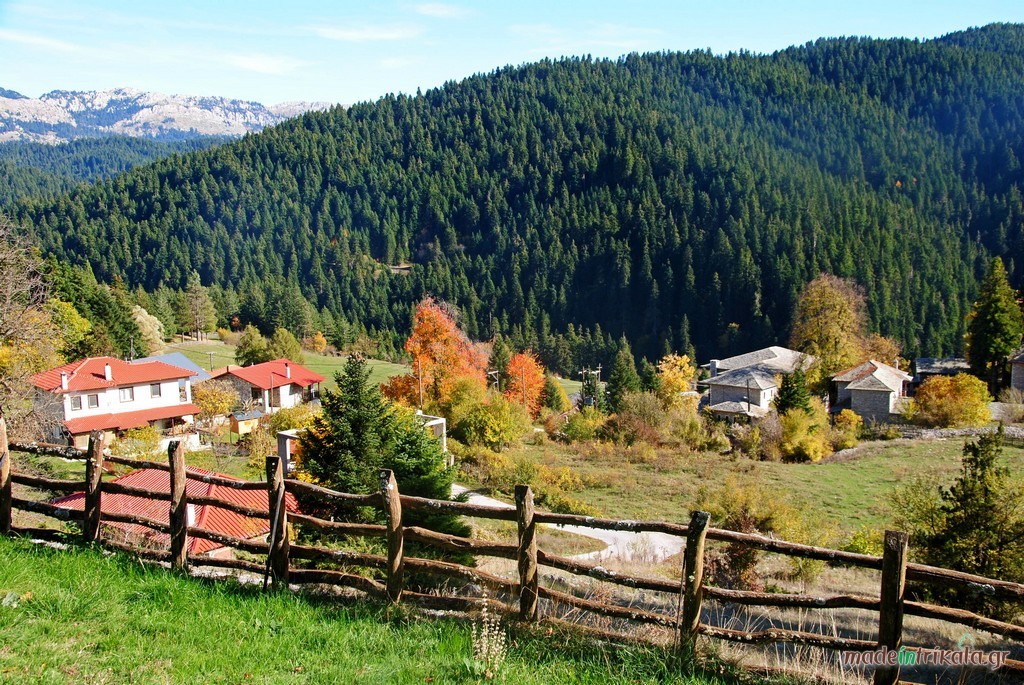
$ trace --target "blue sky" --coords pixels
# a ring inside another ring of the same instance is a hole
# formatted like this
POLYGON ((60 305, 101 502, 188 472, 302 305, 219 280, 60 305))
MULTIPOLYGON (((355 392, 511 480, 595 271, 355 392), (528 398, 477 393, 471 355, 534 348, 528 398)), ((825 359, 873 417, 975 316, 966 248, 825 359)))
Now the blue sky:
POLYGON ((346 103, 371 100, 390 92, 414 92, 502 66, 570 55, 613 57, 636 51, 711 49, 717 53, 743 49, 764 53, 825 36, 856 35, 927 38, 996 21, 1024 22, 1024 1, 1001 1, 794 1, 708 0, 580 2, 520 0, 516 2, 303 2, 214 0, 165 2, 108 0, 16 0, 0 3, 0 86, 35 97, 53 89, 88 90, 125 86, 168 93, 225 96, 271 103, 292 100, 316 100, 346 103))

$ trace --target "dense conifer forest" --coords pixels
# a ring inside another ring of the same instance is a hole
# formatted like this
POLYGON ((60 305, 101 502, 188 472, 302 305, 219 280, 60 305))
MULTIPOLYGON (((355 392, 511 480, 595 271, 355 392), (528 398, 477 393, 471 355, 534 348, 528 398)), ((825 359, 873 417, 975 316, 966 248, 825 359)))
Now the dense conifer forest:
POLYGON ((85 138, 66 143, 53 145, 40 143, 8 142, 0 144, 0 208, 18 199, 33 196, 50 196, 68 192, 80 184, 110 178, 129 169, 178 153, 184 153, 207 148, 226 141, 227 137, 209 136, 170 141, 120 136, 102 138, 85 138))
POLYGON ((183 288, 194 270, 205 285, 219 285, 241 323, 252 322, 264 330, 331 323, 397 339, 407 335, 412 304, 429 293, 458 305, 468 334, 482 340, 500 332, 539 351, 546 365, 563 372, 612 358, 623 334, 638 357, 657 358, 668 350, 693 351, 703 360, 783 341, 800 287, 823 271, 855 279, 867 291, 872 328, 903 343, 905 355, 941 356, 962 351, 966 315, 992 254, 1004 257, 1013 286, 1024 286, 1024 178, 1024 26, 993 25, 932 40, 825 39, 769 55, 696 52, 630 55, 614 61, 577 58, 504 68, 425 92, 311 114, 216 148, 165 159, 56 198, 21 200, 12 213, 34 232, 45 253, 91 269, 98 280, 142 289, 183 288))

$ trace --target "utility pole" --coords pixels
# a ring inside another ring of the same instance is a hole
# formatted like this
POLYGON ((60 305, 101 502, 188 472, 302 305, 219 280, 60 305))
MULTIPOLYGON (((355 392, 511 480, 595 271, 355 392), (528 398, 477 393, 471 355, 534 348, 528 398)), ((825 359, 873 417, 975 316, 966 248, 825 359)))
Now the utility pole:
POLYGON ((496 369, 486 371, 488 377, 493 377, 493 384, 494 388, 500 392, 500 370, 496 369))
POLYGON ((521 381, 523 397, 523 404, 524 408, 527 408, 527 394, 525 382, 525 367, 523 364, 521 367, 521 381))
POLYGON ((419 408, 422 412, 423 404, 423 393, 422 376, 421 361, 417 357, 417 370, 418 388, 419 408))
POLYGON ((211 371, 212 371, 214 367, 213 364, 213 352, 211 351, 207 354, 209 354, 209 367, 211 371))

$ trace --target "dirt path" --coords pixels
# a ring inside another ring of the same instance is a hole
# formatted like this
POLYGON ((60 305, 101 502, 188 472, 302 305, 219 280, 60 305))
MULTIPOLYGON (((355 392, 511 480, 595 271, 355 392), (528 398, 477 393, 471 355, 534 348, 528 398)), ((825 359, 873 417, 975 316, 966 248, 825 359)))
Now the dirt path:
MULTIPOLYGON (((570 533, 600 540, 607 545, 604 549, 589 553, 574 556, 575 559, 597 561, 613 559, 623 561, 657 562, 680 552, 683 546, 683 539, 668 534, 651 532, 610 531, 582 526, 566 525, 551 526, 570 533)), ((512 509, 513 505, 470 491, 469 501, 474 504, 512 509)), ((453 496, 469 491, 464 486, 453 484, 453 496)))

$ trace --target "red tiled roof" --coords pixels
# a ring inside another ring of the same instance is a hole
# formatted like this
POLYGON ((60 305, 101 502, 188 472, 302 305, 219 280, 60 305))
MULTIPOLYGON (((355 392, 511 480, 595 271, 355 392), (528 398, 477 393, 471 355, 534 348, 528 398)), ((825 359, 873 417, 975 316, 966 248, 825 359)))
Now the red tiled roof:
MULTIPOLYGON (((247 539, 265 535, 270 531, 268 520, 250 518, 221 508, 204 505, 189 505, 189 525, 230 536, 247 539)), ((169 504, 165 501, 127 495, 104 493, 101 500, 101 512, 138 515, 164 523, 169 523, 169 504)), ((194 497, 210 497, 268 512, 268 496, 265 491, 239 490, 188 479, 186 483, 186 499, 194 497)), ((113 480, 114 483, 165 493, 170 493, 170 477, 168 472, 155 469, 141 469, 113 480)), ((105 524, 123 530, 126 535, 135 539, 142 538, 153 544, 165 547, 169 545, 169 536, 140 525, 111 522, 105 524)), ((188 553, 200 555, 222 547, 220 543, 191 536, 188 540, 188 553)), ((84 509, 84 493, 75 493, 52 501, 58 506, 80 510, 84 509)), ((293 495, 286 493, 285 504, 288 512, 299 512, 298 505, 293 495)), ((195 474, 225 476, 189 466, 188 471, 195 474)))
POLYGON ((220 377, 224 375, 232 375, 242 379, 251 385, 264 390, 268 390, 290 384, 294 384, 303 387, 325 381, 324 377, 298 364, 284 358, 245 367, 235 367, 229 366, 224 369, 214 373, 214 377, 220 377))
POLYGON ((139 362, 127 362, 111 357, 96 357, 73 362, 35 375, 30 379, 36 387, 52 392, 77 392, 191 377, 197 375, 194 371, 181 368, 157 361, 139 362), (68 390, 61 390, 61 375, 62 371, 68 375, 68 390), (112 380, 106 380, 105 367, 109 363, 112 380))
POLYGON ((174 418, 197 414, 200 410, 194 403, 182 404, 124 413, 96 415, 70 419, 65 421, 65 425, 70 434, 75 435, 87 433, 93 430, 126 430, 145 426, 153 421, 174 418))

